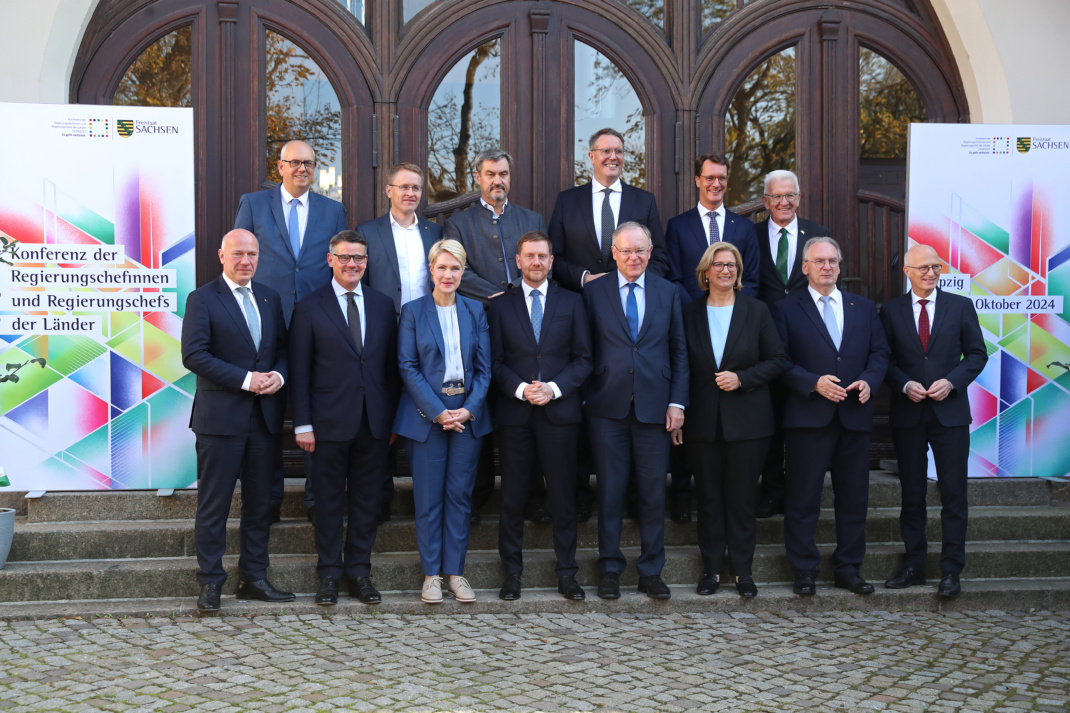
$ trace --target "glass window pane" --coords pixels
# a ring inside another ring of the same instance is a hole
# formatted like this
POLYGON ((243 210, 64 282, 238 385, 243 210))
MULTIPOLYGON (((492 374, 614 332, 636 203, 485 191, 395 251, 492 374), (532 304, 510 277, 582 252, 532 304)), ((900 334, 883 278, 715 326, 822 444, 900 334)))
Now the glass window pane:
POLYGON ((364 8, 364 0, 336 0, 340 4, 350 12, 357 20, 363 24, 365 23, 364 8))
POLYGON ((305 51, 286 38, 269 30, 266 35, 266 160, 268 180, 282 182, 277 170, 277 162, 281 148, 287 141, 299 139, 308 142, 315 151, 318 164, 312 190, 336 199, 341 199, 343 169, 341 162, 341 120, 340 103, 336 93, 326 76, 305 51))
POLYGON ((726 155, 729 160, 729 185, 725 201, 728 206, 735 206, 762 197, 764 174, 776 169, 795 170, 796 106, 796 79, 795 50, 792 46, 771 57, 758 66, 746 80, 731 101, 725 123, 725 143, 726 155))
POLYGON ((737 4, 736 0, 702 0, 701 9, 702 33, 705 34, 712 30, 715 26, 725 19, 728 14, 737 8, 737 4))
POLYGON ((625 2, 661 29, 664 23, 664 16, 665 0, 625 0, 625 2))
POLYGON ((609 59, 592 47, 577 41, 575 45, 575 70, 574 85, 575 97, 574 118, 575 149, 574 153, 575 179, 577 184, 589 182, 592 176, 592 166, 588 156, 589 148, 589 137, 602 128, 614 128, 625 136, 625 166, 621 179, 628 184, 642 188, 646 188, 645 153, 645 117, 637 94, 626 77, 609 59))
POLYGON ((407 23, 418 13, 435 2, 437 0, 404 0, 403 7, 403 21, 407 23))
POLYGON ((499 146, 501 139, 501 39, 495 39, 480 46, 453 66, 437 88, 428 111, 428 203, 445 201, 473 190, 471 161, 482 150, 499 146))
POLYGON ((111 101, 116 105, 158 106, 165 107, 192 107, 191 81, 192 34, 190 26, 185 26, 166 35, 144 50, 128 68, 111 101))
POLYGON ((872 50, 862 47, 860 51, 859 73, 860 121, 860 154, 863 159, 906 159, 908 126, 911 122, 927 122, 927 113, 911 82, 890 62, 872 50))

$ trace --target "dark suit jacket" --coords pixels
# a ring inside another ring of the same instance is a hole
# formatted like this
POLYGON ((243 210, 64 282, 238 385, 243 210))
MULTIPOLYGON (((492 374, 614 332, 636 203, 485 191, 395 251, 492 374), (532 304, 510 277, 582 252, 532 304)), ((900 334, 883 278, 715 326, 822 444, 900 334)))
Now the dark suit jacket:
POLYGON ((844 321, 841 344, 838 352, 808 289, 775 303, 773 316, 789 359, 788 368, 781 380, 786 387, 783 422, 784 428, 815 428, 827 426, 837 414, 845 429, 871 433, 874 396, 887 371, 889 350, 874 302, 857 295, 841 291, 843 301, 844 321), (845 400, 837 404, 823 397, 813 390, 820 377, 827 374, 837 376, 843 388, 858 380, 865 380, 871 389, 871 398, 864 404, 860 403, 857 390, 850 392, 845 400))
POLYGON ((808 280, 801 270, 803 246, 809 238, 830 236, 828 229, 814 222, 798 218, 798 244, 794 262, 788 271, 789 278, 786 286, 778 271, 769 246, 768 230, 769 218, 754 225, 754 230, 759 252, 759 288, 758 297, 769 306, 791 295, 807 291, 808 280))
POLYGON ((490 296, 507 289, 509 281, 514 283, 519 274, 515 259, 517 252, 517 241, 523 234, 535 230, 546 232, 545 222, 539 214, 511 203, 507 204, 501 216, 496 220, 490 211, 477 201, 464 211, 454 214, 445 222, 442 232, 443 238, 457 240, 464 246, 467 256, 467 263, 464 276, 458 288, 458 293, 487 304, 490 296), (513 280, 507 280, 505 266, 508 265, 508 271, 513 280))
POLYGON ((716 361, 711 340, 705 300, 697 300, 683 308, 684 327, 690 361, 690 402, 684 426, 686 440, 714 441, 719 420, 726 441, 747 440, 771 436, 775 429, 774 414, 768 385, 787 368, 787 358, 768 307, 756 299, 737 293, 721 363, 716 361), (716 383, 716 374, 722 371, 736 372, 742 387, 732 391, 723 391, 716 383))
POLYGON ((923 352, 914 320, 911 292, 895 298, 882 305, 880 317, 892 354, 886 378, 892 392, 890 422, 892 427, 911 427, 919 424, 926 402, 930 405, 939 422, 945 426, 969 425, 972 421, 968 399, 967 388, 983 370, 988 358, 985 344, 973 303, 969 298, 939 290, 934 306, 934 318, 931 326, 928 350, 923 352), (920 403, 913 402, 902 392, 907 381, 916 381, 926 388, 941 378, 949 379, 955 389, 942 401, 927 399, 920 403))
POLYGON ((195 433, 209 435, 239 435, 246 432, 254 406, 259 404, 268 428, 273 434, 281 431, 285 399, 283 390, 268 396, 259 396, 241 388, 248 372, 278 372, 286 381, 288 373, 287 333, 279 294, 262 283, 253 281, 251 285, 260 315, 261 342, 258 350, 254 345, 246 319, 224 278, 220 277, 189 294, 182 326, 182 359, 184 367, 197 376, 197 387, 189 425, 195 433))
POLYGON ((689 370, 679 291, 676 285, 647 271, 645 280, 646 296, 645 314, 636 343, 632 341, 620 297, 618 273, 614 271, 587 284, 583 293, 588 315, 591 323, 594 367, 588 386, 585 406, 589 414, 603 418, 622 419, 627 417, 633 398, 636 418, 642 423, 664 423, 668 406, 671 402, 687 408, 689 370))
POLYGON ((495 389, 495 415, 498 422, 507 425, 522 425, 527 423, 533 409, 544 408, 548 419, 557 424, 579 423, 582 418, 581 388, 591 371, 591 337, 586 311, 578 294, 550 284, 545 295, 542 327, 539 342, 535 341, 523 288, 516 288, 490 301, 488 311, 491 340, 492 370, 495 389), (537 380, 540 375, 543 382, 554 382, 563 394, 542 407, 536 407, 524 400, 517 399, 515 393, 520 384, 537 380))
MULTIPOLYGON (((669 220, 665 238, 673 280, 681 284, 685 291, 683 299, 685 305, 692 301, 704 301, 706 293, 696 280, 695 269, 709 245, 709 235, 704 229, 697 206, 669 220)), ((748 220, 725 209, 724 227, 721 240, 732 244, 740 251, 743 263, 742 281, 744 294, 753 297, 758 296, 759 254, 753 226, 748 220)))
POLYGON ((365 333, 363 356, 358 356, 355 342, 335 294, 333 280, 297 304, 291 326, 290 384, 294 425, 311 425, 317 440, 348 441, 356 437, 362 420, 366 418, 372 435, 378 439, 389 439, 400 393, 400 385, 397 370, 397 322, 390 298, 363 285, 365 333))
MULTIPOLYGON (((397 252, 390 224, 390 216, 387 214, 356 226, 356 230, 367 240, 369 257, 368 266, 362 280, 364 286, 373 288, 392 299, 397 317, 401 315, 401 284, 397 252)), ((424 255, 425 262, 430 248, 441 239, 442 231, 441 226, 418 217, 419 232, 424 245, 424 255)), ((431 289, 431 283, 429 275, 427 288, 431 289)))
MULTIPOLYGON (((582 290, 582 275, 585 270, 595 274, 605 271, 601 257, 601 248, 596 234, 592 203, 592 189, 589 183, 559 192, 549 224, 548 234, 552 242, 555 259, 553 269, 554 279, 562 286, 575 291, 582 290)), ((646 191, 622 183, 621 205, 617 224, 632 221, 645 225, 651 232, 654 247, 647 272, 660 276, 668 275, 670 271, 665 245, 663 230, 654 195, 646 191)))
MULTIPOLYGON (((441 390, 445 374, 444 339, 432 293, 404 305, 402 309, 398 341, 399 372, 404 386, 393 429, 397 434, 421 442, 426 440, 435 419, 445 408, 441 400, 441 390)), ((464 406, 473 417, 467 425, 477 438, 492 432, 493 425, 486 402, 491 381, 491 362, 489 328, 482 303, 457 295, 458 320, 466 390, 464 406)))
POLYGON ((339 232, 348 228, 344 204, 315 193, 310 193, 308 219, 299 256, 293 254, 281 201, 281 187, 242 195, 233 228, 249 230, 258 237, 260 254, 257 275, 258 281, 271 285, 279 292, 286 321, 288 326, 296 302, 331 280, 331 272, 326 259, 331 238, 339 232))

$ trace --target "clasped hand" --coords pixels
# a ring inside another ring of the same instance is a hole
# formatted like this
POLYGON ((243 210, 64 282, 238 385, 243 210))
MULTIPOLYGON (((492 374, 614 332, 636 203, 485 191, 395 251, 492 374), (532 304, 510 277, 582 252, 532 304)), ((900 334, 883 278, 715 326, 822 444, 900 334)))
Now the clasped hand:
POLYGON ((526 400, 534 405, 541 406, 546 404, 554 398, 554 393, 552 387, 547 383, 536 381, 525 387, 523 393, 526 400))
POLYGON ((252 372, 249 388, 251 392, 261 395, 271 395, 278 391, 282 386, 282 380, 279 374, 272 372, 267 373, 257 372, 252 372))
POLYGON ((820 395, 833 402, 840 402, 846 399, 849 392, 854 390, 858 391, 859 402, 864 404, 870 399, 871 391, 868 383, 863 380, 853 382, 845 388, 840 386, 840 379, 832 375, 822 375, 813 389, 820 395))
POLYGON ((948 379, 939 379, 932 384, 927 391, 919 382, 913 381, 907 382, 905 389, 906 395, 914 402, 920 402, 926 398, 931 398, 937 401, 942 401, 950 394, 954 387, 948 379))
POLYGON ((467 409, 463 408, 452 410, 446 409, 435 418, 435 422, 440 424, 444 430, 452 430, 460 433, 464 431, 466 426, 462 425, 472 417, 470 413, 467 409))

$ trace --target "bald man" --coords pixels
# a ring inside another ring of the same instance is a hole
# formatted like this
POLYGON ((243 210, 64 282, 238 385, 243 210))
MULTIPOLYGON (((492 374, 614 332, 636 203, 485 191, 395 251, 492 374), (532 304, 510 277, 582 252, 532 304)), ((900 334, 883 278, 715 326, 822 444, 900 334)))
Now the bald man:
POLYGON ((947 293, 937 288, 944 265, 935 250, 928 245, 917 245, 906 251, 903 270, 912 287, 908 293, 886 302, 879 315, 892 353, 886 379, 892 391, 890 422, 897 452, 902 492, 900 523, 906 552, 901 567, 884 585, 895 590, 925 583, 924 564, 927 552, 926 527, 927 450, 932 447, 941 499, 942 545, 938 593, 944 597, 957 597, 961 590, 959 575, 964 566, 967 519, 967 479, 971 414, 966 388, 979 376, 987 361, 987 352, 973 303, 968 297, 947 293))

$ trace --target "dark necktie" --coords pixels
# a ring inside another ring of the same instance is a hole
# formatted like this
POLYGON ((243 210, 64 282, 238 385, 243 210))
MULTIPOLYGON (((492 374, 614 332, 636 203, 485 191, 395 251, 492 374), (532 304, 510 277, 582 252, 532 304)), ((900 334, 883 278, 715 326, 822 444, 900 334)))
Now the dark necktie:
POLYGON ((921 306, 918 323, 919 337, 923 351, 927 353, 930 335, 930 322, 926 306, 930 301, 926 299, 920 299, 917 303, 921 306))
POLYGON ((716 213, 713 211, 709 211, 707 215, 709 219, 709 245, 712 245, 716 242, 720 241, 719 231, 716 219, 716 213))
POLYGON ((610 200, 611 188, 605 188, 601 190, 604 194, 601 211, 601 253, 603 268, 607 269, 611 263, 612 234, 615 228, 615 223, 610 200))
POLYGON ((630 281, 627 285, 629 292, 626 301, 626 316, 631 338, 635 342, 637 341, 639 332, 639 319, 637 301, 635 294, 636 283, 630 281))
POLYGON ((360 313, 355 300, 355 292, 347 292, 347 318, 350 330, 356 345, 358 356, 362 356, 363 350, 360 313))
POLYGON ((785 286, 788 281, 788 247, 787 232, 786 228, 781 228, 777 247, 776 268, 785 286))

